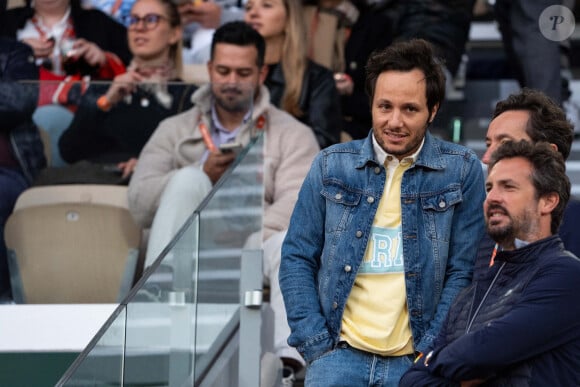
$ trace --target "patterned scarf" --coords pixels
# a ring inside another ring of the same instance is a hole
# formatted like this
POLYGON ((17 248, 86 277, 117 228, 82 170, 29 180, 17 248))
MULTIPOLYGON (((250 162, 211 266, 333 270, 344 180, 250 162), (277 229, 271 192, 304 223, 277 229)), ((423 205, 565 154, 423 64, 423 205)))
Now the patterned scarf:
MULTIPOLYGON (((171 80, 176 78, 176 70, 173 61, 169 60, 159 64, 142 63, 136 58, 134 58, 128 67, 126 71, 134 71, 140 74, 145 79, 137 87, 154 96, 159 104, 167 109, 170 109, 172 105, 173 99, 172 95, 168 92, 167 83, 171 80)), ((124 98, 127 103, 131 103, 132 99, 132 95, 129 95, 124 98)))

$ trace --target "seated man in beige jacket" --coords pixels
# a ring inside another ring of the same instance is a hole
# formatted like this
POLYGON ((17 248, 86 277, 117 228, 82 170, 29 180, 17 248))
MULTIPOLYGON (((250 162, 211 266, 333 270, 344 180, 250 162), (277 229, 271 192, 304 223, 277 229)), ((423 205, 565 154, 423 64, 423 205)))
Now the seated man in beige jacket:
POLYGON ((278 284, 278 269, 280 262, 280 249, 300 187, 319 148, 311 129, 271 104, 268 90, 262 85, 268 70, 264 64, 265 44, 261 35, 243 22, 232 22, 220 27, 213 36, 211 58, 208 67, 211 84, 198 89, 191 99, 195 106, 186 112, 162 121, 142 151, 129 186, 129 206, 134 217, 142 227, 151 229, 146 265, 150 265, 235 159, 235 154, 209 149, 202 136, 203 128, 208 128, 213 142, 217 147, 232 140, 247 145, 255 129, 265 130, 264 184, 265 192, 264 233, 264 274, 270 283, 270 302, 275 315, 274 330, 275 353, 289 364, 300 365, 303 361, 299 354, 285 342, 289 334, 283 302, 278 284), (244 96, 248 84, 252 85, 249 98, 244 96))

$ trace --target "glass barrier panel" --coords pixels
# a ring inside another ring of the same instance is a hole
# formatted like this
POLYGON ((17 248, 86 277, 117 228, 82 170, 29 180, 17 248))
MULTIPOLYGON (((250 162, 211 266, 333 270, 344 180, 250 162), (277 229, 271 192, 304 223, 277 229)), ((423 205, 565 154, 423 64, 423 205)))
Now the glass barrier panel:
MULTIPOLYGON (((224 328, 233 329, 238 313, 240 297, 239 292, 239 280, 240 260, 242 248, 259 248, 261 243, 263 183, 262 179, 263 159, 263 136, 259 135, 239 153, 234 164, 215 186, 199 207, 188 219, 159 257, 144 274, 125 301, 126 329, 122 363, 123 373, 123 384, 171 386, 194 385, 195 381, 205 370, 197 370, 196 365, 211 366, 207 358, 207 353, 216 354, 215 348, 232 332, 224 332, 224 328)), ((81 357, 90 359, 99 346, 86 348, 81 357)), ((73 376, 86 366, 81 362, 68 373, 73 376)), ((96 336, 105 338, 108 333, 105 328, 96 336)))
MULTIPOLYGON (((241 256, 243 249, 261 249, 262 235, 263 199, 264 195, 263 182, 263 168, 264 136, 260 135, 254 146, 246 150, 241 161, 222 182, 221 186, 208 197, 199 214, 200 228, 197 295, 197 314, 196 349, 200 364, 210 364, 211 360, 203 357, 213 355, 212 347, 221 341, 219 335, 238 310, 240 303, 240 278, 241 256)), ((196 369, 196 379, 199 379, 201 370, 196 369)))
POLYGON ((120 305, 88 346, 92 350, 82 352, 56 385, 57 386, 75 387, 80 386, 122 386, 124 381, 123 368, 124 364, 126 323, 127 312, 124 305, 120 305))

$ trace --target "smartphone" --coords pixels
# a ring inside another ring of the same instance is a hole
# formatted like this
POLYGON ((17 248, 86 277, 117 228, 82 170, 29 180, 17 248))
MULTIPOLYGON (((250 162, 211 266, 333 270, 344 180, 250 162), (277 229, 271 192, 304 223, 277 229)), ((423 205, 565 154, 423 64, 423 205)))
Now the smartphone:
POLYGON ((233 152, 237 154, 240 152, 243 147, 242 144, 235 142, 231 142, 233 143, 225 143, 220 145, 219 148, 222 153, 229 153, 233 152))
POLYGON ((104 164, 102 167, 104 172, 109 172, 121 174, 123 171, 122 167, 121 169, 117 164, 104 164))

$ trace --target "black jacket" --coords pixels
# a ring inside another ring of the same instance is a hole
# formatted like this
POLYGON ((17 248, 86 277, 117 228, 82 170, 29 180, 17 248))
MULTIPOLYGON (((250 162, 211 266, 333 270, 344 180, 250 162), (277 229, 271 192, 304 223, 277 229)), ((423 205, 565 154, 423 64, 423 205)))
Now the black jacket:
POLYGON ((98 163, 116 163, 126 161, 132 157, 137 157, 160 121, 192 107, 191 96, 197 87, 179 82, 175 82, 168 85, 168 91, 172 98, 172 104, 167 108, 158 103, 155 96, 139 87, 131 96, 129 103, 122 100, 109 111, 105 112, 99 109, 96 102, 98 98, 106 92, 111 83, 98 83, 91 85, 82 98, 78 109, 71 124, 62 134, 59 140, 59 148, 62 158, 69 163, 86 160, 98 163))
MULTIPOLYGON (((305 115, 297 118, 313 130, 321 149, 340 142, 341 126, 342 122, 339 98, 332 72, 326 68, 310 61, 305 74, 299 102, 300 108, 305 115)), ((269 90, 272 104, 280 108, 285 86, 285 80, 281 64, 271 66, 265 85, 269 90)))
POLYGON ((38 96, 38 86, 33 83, 20 83, 19 80, 33 80, 38 79, 38 70, 34 63, 32 51, 29 46, 13 40, 0 37, 0 133, 6 134, 10 142, 12 151, 25 177, 31 183, 39 170, 46 166, 46 162, 43 145, 37 128, 32 121, 32 115, 36 107, 38 96))
MULTIPOLYGON (((126 28, 101 11, 94 9, 85 9, 80 7, 77 0, 71 1, 71 18, 77 38, 83 38, 94 43, 103 50, 111 52, 115 54, 122 60, 125 65, 128 65, 132 57, 128 46, 126 28)), ((34 14, 34 9, 25 6, 7 10, 0 17, 0 36, 4 36, 15 39, 17 35, 17 31, 23 28, 26 23, 34 14)), ((97 70, 96 68, 86 65, 81 70, 82 75, 95 75, 97 70)))
POLYGON ((451 308, 442 330, 432 346, 433 352, 426 367, 423 357, 402 377, 400 386, 456 386, 462 380, 485 379, 484 386, 580 386, 580 310, 577 306, 577 284, 580 277, 580 260, 565 250, 559 236, 552 236, 512 251, 498 252, 493 267, 476 273, 473 284, 460 293, 451 308))

